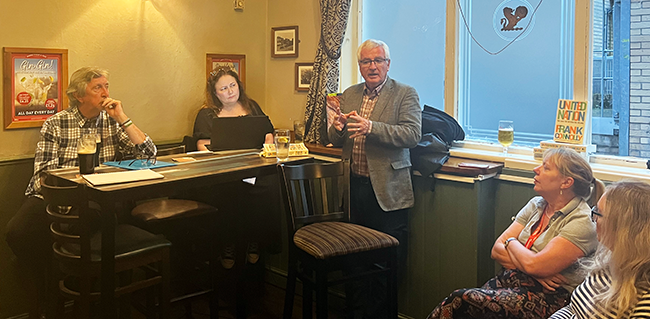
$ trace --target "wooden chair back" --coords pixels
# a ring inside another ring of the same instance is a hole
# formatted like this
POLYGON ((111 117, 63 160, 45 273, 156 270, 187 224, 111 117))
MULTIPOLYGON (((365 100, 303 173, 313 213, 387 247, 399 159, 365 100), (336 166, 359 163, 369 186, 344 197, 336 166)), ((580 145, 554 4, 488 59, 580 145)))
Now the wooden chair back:
POLYGON ((287 224, 290 228, 288 233, 291 239, 297 229, 305 225, 318 222, 333 221, 349 221, 350 215, 349 170, 349 160, 331 163, 311 163, 296 165, 280 164, 278 168, 280 172, 282 185, 281 190, 284 203, 287 214, 287 224))
POLYGON ((46 203, 46 211, 52 222, 50 226, 50 230, 54 240, 54 247, 55 256, 59 258, 64 258, 86 262, 91 262, 91 249, 90 238, 92 234, 92 216, 89 210, 88 200, 85 196, 84 189, 85 185, 81 184, 66 186, 58 186, 51 182, 51 178, 41 178, 41 192, 46 203), (81 252, 77 255, 73 255, 63 252, 70 252, 75 251, 81 252), (63 249, 67 245, 75 249, 63 249))

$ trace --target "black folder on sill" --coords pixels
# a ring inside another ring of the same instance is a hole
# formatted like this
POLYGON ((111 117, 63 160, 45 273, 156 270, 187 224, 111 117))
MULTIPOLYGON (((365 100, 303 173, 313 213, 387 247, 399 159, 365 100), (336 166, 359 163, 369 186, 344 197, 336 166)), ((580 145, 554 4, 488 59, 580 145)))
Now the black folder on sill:
POLYGON ((217 151, 241 149, 261 149, 264 143, 266 133, 273 133, 273 127, 268 117, 264 115, 258 116, 250 116, 230 117, 214 117, 212 124, 212 129, 211 140, 209 148, 212 151, 217 151))

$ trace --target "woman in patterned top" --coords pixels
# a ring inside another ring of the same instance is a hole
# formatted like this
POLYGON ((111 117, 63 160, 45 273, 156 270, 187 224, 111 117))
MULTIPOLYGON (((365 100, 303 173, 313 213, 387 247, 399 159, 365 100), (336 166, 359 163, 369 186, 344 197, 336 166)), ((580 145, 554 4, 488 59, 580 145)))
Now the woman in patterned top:
POLYGON ((581 263, 590 274, 580 286, 573 292, 570 305, 555 313, 551 318, 555 319, 574 318, 650 318, 650 185, 639 181, 627 180, 610 185, 596 207, 592 209, 592 219, 597 225, 597 231, 600 244, 593 258, 586 259, 581 263))
POLYGON ((573 150, 563 148, 546 151, 542 165, 534 168, 534 189, 541 196, 535 197, 518 213, 515 220, 497 239, 492 250, 492 257, 504 267, 497 275, 480 288, 460 289, 453 292, 435 308, 428 318, 546 318, 567 304, 571 291, 585 278, 576 272, 576 261, 580 258, 591 254, 597 247, 596 229, 589 216, 589 206, 586 202, 595 186, 595 196, 602 194, 603 185, 594 179, 589 164, 573 150))

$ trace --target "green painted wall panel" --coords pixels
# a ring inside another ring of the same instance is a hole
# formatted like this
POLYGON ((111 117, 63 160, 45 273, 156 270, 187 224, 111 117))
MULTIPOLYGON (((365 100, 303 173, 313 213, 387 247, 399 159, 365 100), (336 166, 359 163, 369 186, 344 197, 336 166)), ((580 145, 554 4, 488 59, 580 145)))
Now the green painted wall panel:
POLYGON ((7 223, 20 207, 25 199, 24 192, 33 172, 33 159, 21 160, 0 162, 0 198, 0 232, 0 318, 5 318, 25 313, 33 307, 35 299, 34 291, 29 286, 25 284, 25 274, 21 273, 12 253, 5 240, 5 227, 7 223))

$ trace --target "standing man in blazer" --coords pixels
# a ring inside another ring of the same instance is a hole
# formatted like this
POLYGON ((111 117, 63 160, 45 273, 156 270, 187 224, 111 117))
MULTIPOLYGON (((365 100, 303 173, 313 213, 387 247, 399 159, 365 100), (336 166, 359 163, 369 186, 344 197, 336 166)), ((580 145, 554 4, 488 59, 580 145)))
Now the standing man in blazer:
POLYGON ((331 143, 336 146, 343 146, 343 159, 351 159, 351 216, 352 222, 390 234, 400 241, 400 252, 403 258, 407 236, 408 209, 414 205, 414 197, 411 178, 411 165, 409 148, 415 147, 421 138, 421 109, 417 92, 414 88, 391 79, 387 76, 390 66, 390 54, 388 46, 382 41, 370 39, 360 45, 357 51, 359 69, 365 82, 347 88, 340 98, 340 112, 327 133, 331 143))
POLYGON ((354 222, 388 233, 401 240, 400 232, 405 229, 407 221, 407 209, 415 205, 411 179, 411 165, 409 149, 416 146, 421 137, 421 110, 416 89, 387 77, 390 66, 390 55, 388 46, 382 41, 370 39, 360 45, 357 52, 359 68, 365 82, 347 88, 340 99, 341 112, 328 131, 329 140, 336 146, 343 146, 343 159, 351 159, 351 215, 354 222))

